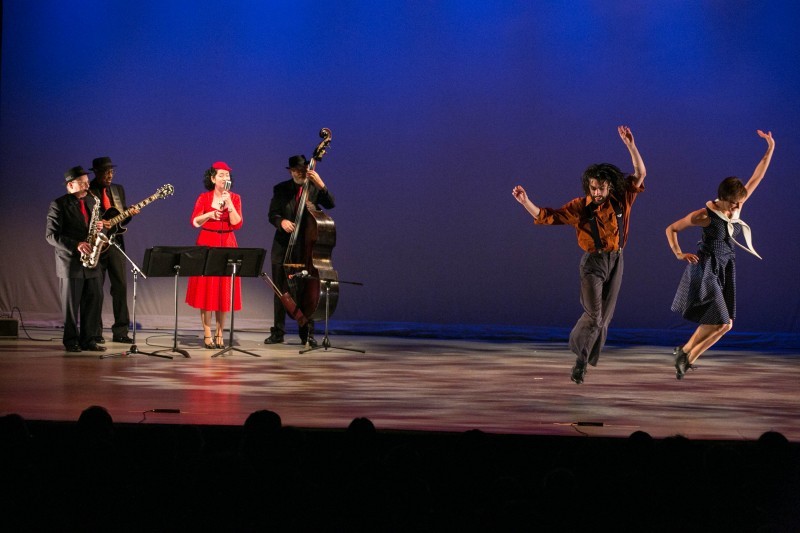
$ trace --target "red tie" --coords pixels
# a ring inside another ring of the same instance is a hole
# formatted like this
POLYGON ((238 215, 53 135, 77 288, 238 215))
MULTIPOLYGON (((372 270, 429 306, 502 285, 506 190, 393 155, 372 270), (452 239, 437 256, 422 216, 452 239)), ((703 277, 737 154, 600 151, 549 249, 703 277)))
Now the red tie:
POLYGON ((295 200, 296 204, 294 212, 297 213, 299 206, 299 200, 301 196, 302 192, 302 186, 300 186, 297 191, 296 194, 295 200))
POLYGON ((103 206, 104 210, 107 210, 111 207, 111 203, 108 197, 107 192, 107 188, 103 188, 102 198, 103 206))
POLYGON ((89 217, 85 204, 85 198, 80 198, 79 201, 82 214, 83 214, 86 225, 88 226, 89 222, 89 217))

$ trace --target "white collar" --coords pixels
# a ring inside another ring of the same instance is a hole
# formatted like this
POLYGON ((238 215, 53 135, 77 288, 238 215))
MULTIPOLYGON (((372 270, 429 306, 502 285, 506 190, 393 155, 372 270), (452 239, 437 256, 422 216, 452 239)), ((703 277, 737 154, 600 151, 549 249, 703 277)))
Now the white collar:
POLYGON ((760 259, 762 259, 760 255, 755 251, 752 245, 751 230, 749 226, 740 218, 741 208, 732 211, 732 215, 730 218, 723 212, 714 208, 714 203, 716 200, 713 202, 708 202, 707 207, 727 223, 727 232, 730 239, 737 245, 760 259), (733 238, 734 226, 735 223, 740 225, 742 229, 742 233, 746 242, 746 246, 741 244, 733 238))

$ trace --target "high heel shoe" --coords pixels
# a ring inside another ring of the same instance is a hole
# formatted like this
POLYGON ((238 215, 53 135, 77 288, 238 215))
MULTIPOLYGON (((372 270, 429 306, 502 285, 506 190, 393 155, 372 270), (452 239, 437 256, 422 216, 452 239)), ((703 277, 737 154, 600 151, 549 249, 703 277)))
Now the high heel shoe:
POLYGON ((225 346, 223 342, 223 336, 219 335, 215 337, 215 340, 216 348, 220 349, 225 348, 225 346))
POLYGON ((688 361, 688 355, 683 351, 682 347, 679 346, 674 349, 673 353, 675 356, 675 361, 676 377, 678 380, 682 380, 688 368, 693 368, 688 361))
POLYGON ((212 343, 206 342, 206 338, 207 339, 211 340, 213 338, 210 336, 205 336, 204 339, 204 348, 207 349, 212 350, 216 348, 216 346, 212 343))

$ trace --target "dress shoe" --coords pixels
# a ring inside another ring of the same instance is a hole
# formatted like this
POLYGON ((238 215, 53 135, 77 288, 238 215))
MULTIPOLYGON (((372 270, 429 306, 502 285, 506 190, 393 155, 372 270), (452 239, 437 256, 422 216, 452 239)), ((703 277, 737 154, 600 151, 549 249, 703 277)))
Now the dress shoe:
POLYGON ((70 352, 81 352, 81 349, 79 345, 68 345, 70 346, 65 346, 65 351, 70 352))
POLYGON ((571 380, 577 384, 582 384, 584 380, 584 377, 586 373, 586 363, 576 362, 572 369, 571 380))
POLYGON ((122 335, 115 335, 112 340, 115 342, 120 343, 131 344, 133 343, 133 339, 131 338, 126 334, 122 335))
POLYGON ((284 336, 279 334, 273 333, 269 336, 269 337, 265 339, 264 343, 267 344, 280 344, 284 342, 284 336))
POLYGON ((316 341, 314 337, 308 337, 304 343, 303 344, 311 348, 315 348, 318 346, 318 342, 316 341))
POLYGON ((674 349, 673 353, 675 357, 675 361, 676 377, 678 380, 682 380, 685 374, 687 369, 691 367, 688 361, 688 355, 683 351, 682 347, 679 346, 674 349))
POLYGON ((98 344, 105 344, 106 340, 101 336, 94 338, 94 342, 98 344))
POLYGON ((213 338, 209 336, 205 337, 204 338, 203 344, 205 349, 211 350, 216 349, 216 348, 215 344, 211 342, 207 342, 206 339, 209 341, 213 338))
POLYGON ((84 351, 103 352, 107 350, 104 346, 100 346, 93 342, 81 348, 84 351))

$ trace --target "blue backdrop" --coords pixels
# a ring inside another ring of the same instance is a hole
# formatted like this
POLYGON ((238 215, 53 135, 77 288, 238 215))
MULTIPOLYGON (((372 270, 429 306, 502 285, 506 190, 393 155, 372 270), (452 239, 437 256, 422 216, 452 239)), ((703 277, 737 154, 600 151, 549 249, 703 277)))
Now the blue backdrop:
MULTIPOLYGON (((589 163, 608 161, 630 171, 630 159, 615 130, 620 123, 631 126, 647 167, 646 190, 634 207, 623 288, 612 329, 660 333, 690 326, 668 310, 684 265, 673 258, 664 235, 665 226, 714 198, 717 185, 727 175, 748 178, 767 147, 754 130, 771 130, 778 146, 764 182, 743 212, 763 261, 739 253, 739 314, 734 331, 796 336, 800 331, 800 292, 795 270, 800 258, 793 202, 800 135, 797 2, 680 2, 596 1, 549 2, 391 1, 3 0, 0 237, 0 312, 18 308, 33 320, 59 322, 59 307, 51 248, 43 240, 47 203, 64 192, 62 174, 69 167, 110 155, 131 203, 147 197, 165 182, 175 185, 175 196, 147 206, 131 224, 127 239, 130 254, 140 262, 148 246, 193 244, 197 233, 188 220, 206 168, 219 159, 234 167, 235 190, 243 196, 244 226, 238 235, 240 246, 269 248, 273 232, 266 215, 273 184, 287 178, 286 159, 294 153, 310 155, 321 126, 333 130, 331 149, 317 168, 338 200, 332 216, 339 236, 332 261, 341 279, 363 282, 363 287, 343 286, 335 319, 356 328, 405 331, 511 332, 570 328, 579 314, 577 267, 580 253, 571 227, 536 227, 510 194, 521 183, 539 205, 556 207, 581 194, 580 175, 589 163)), ((138 301, 140 322, 155 326, 173 313, 171 280, 142 282, 138 301)), ((271 292, 259 279, 247 280, 242 324, 266 330, 271 324, 271 292)), ((199 328, 199 320, 180 295, 182 321, 199 328)), ((691 250, 700 233, 689 230, 679 235, 684 250, 691 250)))

